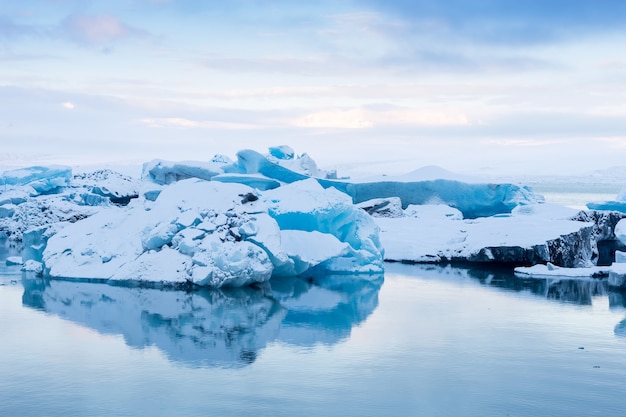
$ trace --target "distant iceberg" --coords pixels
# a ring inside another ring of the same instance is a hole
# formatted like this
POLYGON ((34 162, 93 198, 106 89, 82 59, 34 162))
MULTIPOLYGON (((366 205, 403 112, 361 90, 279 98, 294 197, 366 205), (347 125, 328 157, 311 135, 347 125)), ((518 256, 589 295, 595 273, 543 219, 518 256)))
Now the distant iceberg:
POLYGON ((594 210, 607 210, 618 211, 626 214, 626 183, 621 189, 617 196, 615 200, 611 201, 590 202, 586 204, 588 208, 594 210))

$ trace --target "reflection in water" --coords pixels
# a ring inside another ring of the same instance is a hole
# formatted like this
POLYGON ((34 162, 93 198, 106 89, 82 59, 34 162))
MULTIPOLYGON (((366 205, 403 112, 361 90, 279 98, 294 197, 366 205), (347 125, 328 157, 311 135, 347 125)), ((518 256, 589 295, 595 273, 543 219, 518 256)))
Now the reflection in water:
POLYGON ((600 296, 608 296, 610 308, 626 308, 626 300, 623 293, 615 291, 609 287, 606 279, 595 279, 548 278, 520 277, 515 275, 510 268, 487 267, 483 268, 478 267, 468 268, 434 265, 414 265, 414 274, 422 276, 455 277, 459 279, 471 279, 476 280, 485 285, 501 288, 518 292, 530 292, 550 300, 565 302, 580 305, 591 305, 593 297, 600 296))
MULTIPOLYGON (((594 297, 607 296, 610 309, 626 309, 626 292, 608 286, 607 279, 600 279, 586 278, 582 279, 560 278, 549 278, 519 277, 509 268, 488 267, 483 268, 477 267, 467 268, 437 265, 413 265, 408 269, 404 269, 401 264, 402 272, 407 275, 415 275, 423 277, 466 279, 476 280, 485 285, 518 292, 530 292, 546 299, 575 304, 591 306, 594 297)), ((626 318, 615 326, 614 331, 615 335, 626 338, 626 318)), ((395 266, 387 269, 390 271, 399 267, 395 266)))
POLYGON ((191 292, 114 286, 105 284, 69 281, 50 281, 39 279, 24 279, 23 305, 54 314, 105 334, 121 334, 129 346, 137 348, 156 346, 168 355, 171 360, 194 366, 244 366, 255 361, 258 352, 274 340, 305 346, 319 343, 334 344, 349 336, 352 328, 366 319, 378 306, 378 293, 383 281, 383 275, 365 276, 326 276, 313 283, 298 279, 284 279, 272 281, 267 286, 213 290, 205 289, 191 292))

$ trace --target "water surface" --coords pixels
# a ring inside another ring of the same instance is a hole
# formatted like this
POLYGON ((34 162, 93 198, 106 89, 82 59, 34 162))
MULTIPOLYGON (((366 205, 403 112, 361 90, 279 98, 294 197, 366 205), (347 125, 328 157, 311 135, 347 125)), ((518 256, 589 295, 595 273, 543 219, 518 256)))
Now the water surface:
POLYGON ((624 294, 609 291, 603 281, 585 281, 516 279, 510 272, 389 264, 384 278, 333 277, 314 283, 294 279, 273 282, 263 288, 220 291, 178 292, 59 281, 47 282, 23 275, 16 267, 0 267, 0 416, 226 416, 233 415, 284 416, 304 415, 315 416, 521 416, 624 415, 626 386, 626 314, 624 294))

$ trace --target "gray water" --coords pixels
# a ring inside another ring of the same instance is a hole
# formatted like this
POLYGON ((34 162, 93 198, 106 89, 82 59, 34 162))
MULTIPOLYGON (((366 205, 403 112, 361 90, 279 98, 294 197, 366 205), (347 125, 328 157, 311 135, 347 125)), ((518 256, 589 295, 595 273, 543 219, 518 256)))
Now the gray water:
POLYGON ((101 284, 42 280, 22 274, 17 267, 0 267, 0 416, 405 416, 620 416, 626 414, 626 295, 608 290, 604 281, 538 280, 516 278, 508 271, 389 264, 384 277, 330 277, 311 283, 297 279, 273 281, 265 287, 236 290, 186 292, 117 287, 101 284))

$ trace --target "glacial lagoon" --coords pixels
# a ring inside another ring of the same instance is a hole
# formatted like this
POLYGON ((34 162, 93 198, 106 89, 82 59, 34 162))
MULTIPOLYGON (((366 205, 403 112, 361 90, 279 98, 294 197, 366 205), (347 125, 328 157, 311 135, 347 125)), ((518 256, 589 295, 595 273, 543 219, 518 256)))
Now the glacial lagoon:
POLYGON ((23 274, 17 266, 4 266, 4 252, 0 269, 0 415, 5 416, 286 416, 525 416, 622 416, 626 408, 626 294, 610 291, 604 281, 519 279, 507 270, 487 270, 446 267, 387 264, 384 276, 329 277, 313 282, 297 279, 273 280, 263 287, 189 292, 124 287, 95 283, 43 280, 23 274))

